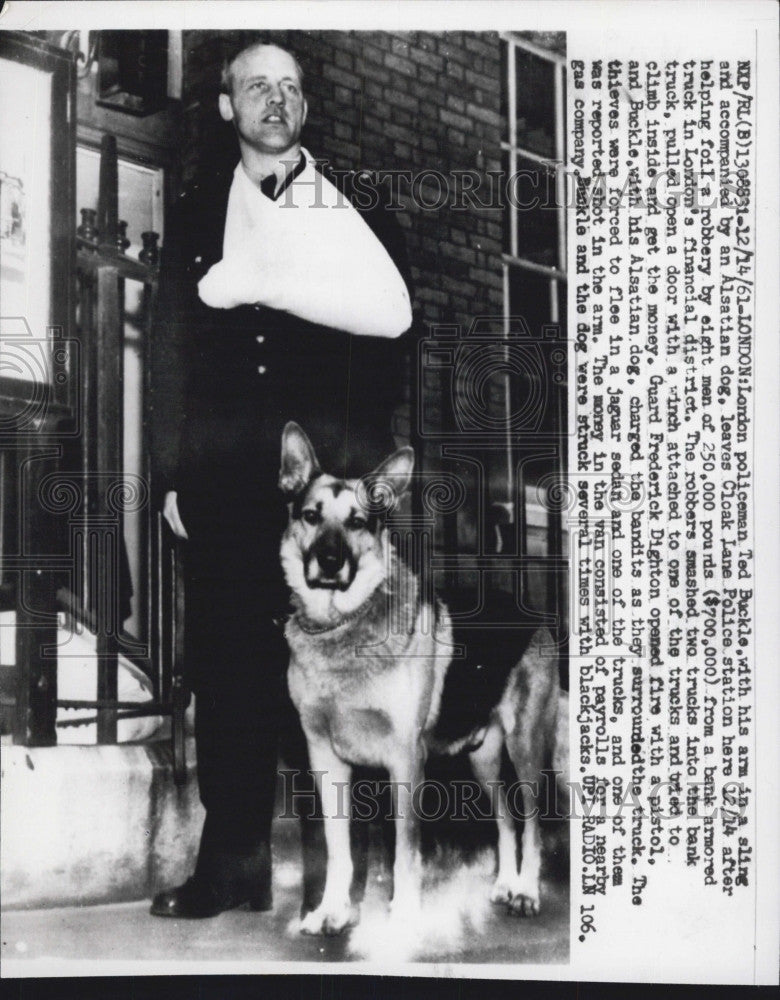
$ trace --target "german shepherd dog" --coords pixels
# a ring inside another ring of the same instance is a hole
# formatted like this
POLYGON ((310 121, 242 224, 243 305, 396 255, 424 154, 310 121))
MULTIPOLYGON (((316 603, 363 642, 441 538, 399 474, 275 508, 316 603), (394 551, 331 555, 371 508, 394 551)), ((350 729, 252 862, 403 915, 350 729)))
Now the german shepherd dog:
POLYGON ((341 480, 321 471, 310 441, 299 426, 289 422, 283 432, 279 485, 288 498, 289 520, 281 545, 281 560, 295 610, 285 628, 290 651, 289 692, 300 716, 324 813, 327 871, 322 903, 302 919, 301 931, 307 934, 337 934, 358 921, 358 910, 349 897, 353 868, 343 800, 353 765, 387 769, 392 787, 396 830, 393 912, 411 913, 420 902, 421 870, 418 827, 414 810, 415 790, 422 785, 427 754, 467 752, 475 775, 485 787, 497 788, 498 873, 490 898, 516 915, 533 916, 539 913, 541 844, 535 789, 542 788, 542 769, 551 766, 559 693, 557 659, 549 630, 529 628, 518 643, 518 629, 484 631, 474 643, 464 629, 466 658, 453 658, 459 636, 442 601, 426 601, 417 573, 401 560, 390 540, 386 512, 408 488, 414 464, 412 448, 401 448, 363 480, 341 480), (522 863, 518 872, 515 826, 499 776, 504 747, 519 779, 523 806, 522 863), (501 648, 501 636, 511 636, 514 649, 501 648), (499 663, 490 665, 497 649, 499 663))

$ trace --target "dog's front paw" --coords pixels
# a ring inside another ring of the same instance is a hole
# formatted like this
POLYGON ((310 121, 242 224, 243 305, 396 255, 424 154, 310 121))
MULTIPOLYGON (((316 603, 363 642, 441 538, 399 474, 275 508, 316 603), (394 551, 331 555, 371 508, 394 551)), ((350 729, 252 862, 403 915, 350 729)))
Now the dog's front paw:
POLYGON ((490 894, 490 902, 497 904, 509 904, 512 898, 512 891, 509 882, 499 877, 494 884, 490 894))
POLYGON ((344 930, 357 924, 359 919, 359 908, 347 901, 341 904, 328 906, 324 904, 306 915, 301 922, 300 929, 302 934, 319 936, 323 935, 330 936, 341 934, 344 930))
POLYGON ((511 915, 525 917, 538 915, 540 911, 539 891, 523 884, 519 878, 512 879, 499 876, 494 884, 490 896, 490 901, 497 904, 506 905, 511 915))
POLYGON ((523 893, 518 893, 513 895, 508 904, 508 911, 513 916, 523 917, 538 916, 540 909, 540 904, 538 895, 534 896, 523 893))
POLYGON ((396 894, 390 902, 388 908, 389 915, 396 925, 403 923, 409 923, 413 925, 419 918, 422 908, 422 899, 419 892, 407 892, 400 894, 396 894))

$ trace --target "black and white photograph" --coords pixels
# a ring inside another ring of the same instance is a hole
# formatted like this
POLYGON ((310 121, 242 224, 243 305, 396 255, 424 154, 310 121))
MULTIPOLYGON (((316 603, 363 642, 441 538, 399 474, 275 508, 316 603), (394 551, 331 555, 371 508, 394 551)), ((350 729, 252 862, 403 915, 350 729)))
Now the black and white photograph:
MULTIPOLYGON (((564 520, 567 384, 565 208, 557 201, 555 163, 564 159, 565 33, 247 30, 83 30, 5 33, 2 50, 63 66, 64 120, 69 174, 52 165, 48 194, 33 205, 67 204, 70 296, 31 326, 29 337, 63 359, 68 393, 39 395, 32 439, 4 452, 3 701, 3 950, 15 959, 430 963, 567 963, 569 950, 569 853, 564 791, 568 765, 567 570, 564 520)), ((10 96, 24 85, 18 59, 3 66, 3 128, 16 137, 3 178, 3 276, 25 248, 22 162, 42 163, 28 134, 49 138, 39 119, 10 96)), ((28 411, 33 392, 11 394, 6 425, 28 411)), ((3 300, 3 324, 25 310, 10 294, 3 300)))
POLYGON ((175 977, 300 976, 301 991, 359 976, 478 981, 767 985, 777 984, 780 864, 777 776, 780 390, 778 10, 766 0, 462 2, 8 3, 0 19, 0 968, 3 978, 170 977, 175 977))

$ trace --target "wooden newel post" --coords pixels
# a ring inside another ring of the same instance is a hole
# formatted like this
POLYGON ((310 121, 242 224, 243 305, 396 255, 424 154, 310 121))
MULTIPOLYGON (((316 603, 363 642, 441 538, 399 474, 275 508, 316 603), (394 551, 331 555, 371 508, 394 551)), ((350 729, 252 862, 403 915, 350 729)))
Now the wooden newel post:
POLYGON ((18 671, 14 742, 29 746, 48 746, 56 744, 57 659, 56 572, 46 566, 46 554, 56 551, 55 526, 51 505, 46 502, 42 485, 55 468, 55 455, 31 448, 20 463, 22 501, 26 512, 24 530, 26 537, 34 540, 34 554, 41 564, 35 568, 22 569, 19 573, 16 607, 16 662, 23 667, 18 671))
MULTIPOLYGON (((97 363, 99 390, 97 407, 98 415, 97 479, 98 487, 96 518, 97 535, 103 540, 95 552, 96 609, 103 609, 97 616, 98 702, 117 699, 118 646, 121 623, 117 621, 119 597, 119 549, 123 542, 123 519, 121 510, 112 501, 112 490, 109 485, 113 481, 120 489, 123 477, 123 370, 122 347, 123 326, 119 276, 116 267, 104 266, 98 269, 97 363)), ((101 707, 98 711, 97 735, 99 743, 114 743, 117 736, 117 713, 115 708, 101 707)))
POLYGON ((116 137, 107 133, 102 139, 101 151, 97 221, 97 228, 101 250, 113 253, 117 253, 118 225, 118 165, 116 137))
MULTIPOLYGON (((97 698, 100 706, 97 713, 97 739, 99 743, 115 743, 117 736, 117 710, 105 703, 117 700, 119 632, 122 624, 117 620, 119 597, 119 548, 123 543, 123 519, 120 511, 111 507, 109 483, 113 478, 120 485, 124 471, 123 450, 123 283, 115 266, 99 266, 97 273, 96 367, 99 390, 97 396, 97 492, 93 541, 100 540, 93 552, 93 571, 97 633, 97 698)), ((102 137, 97 220, 99 247, 104 258, 118 255, 118 162, 116 137, 107 133, 102 137)))

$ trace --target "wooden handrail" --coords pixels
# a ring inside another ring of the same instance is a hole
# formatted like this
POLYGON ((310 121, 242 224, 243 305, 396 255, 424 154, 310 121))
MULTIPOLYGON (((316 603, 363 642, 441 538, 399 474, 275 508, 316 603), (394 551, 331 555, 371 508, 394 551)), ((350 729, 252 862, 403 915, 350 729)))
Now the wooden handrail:
POLYGON ((79 238, 78 242, 77 265, 80 271, 86 274, 96 274, 99 269, 106 266, 115 268, 120 279, 136 281, 145 285, 156 285, 159 274, 159 266, 146 264, 120 253, 115 249, 79 238))

